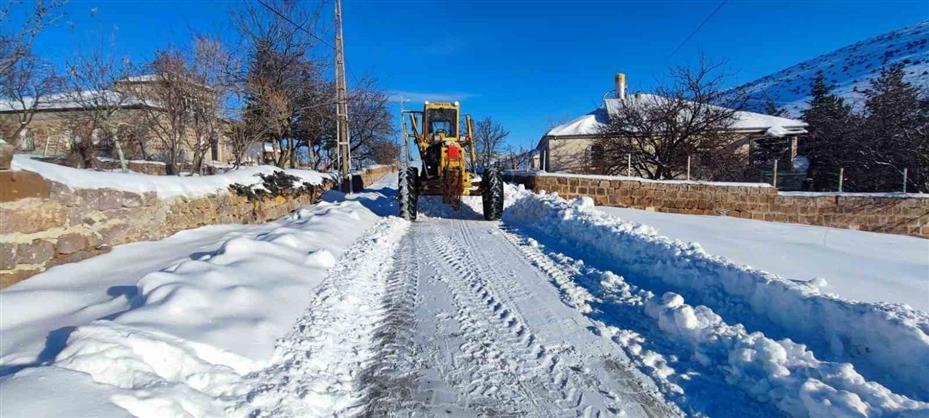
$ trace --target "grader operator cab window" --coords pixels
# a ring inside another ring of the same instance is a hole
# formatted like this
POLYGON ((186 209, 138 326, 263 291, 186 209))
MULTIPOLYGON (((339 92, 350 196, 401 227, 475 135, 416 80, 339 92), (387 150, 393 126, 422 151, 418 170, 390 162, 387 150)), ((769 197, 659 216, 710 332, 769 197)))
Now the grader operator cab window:
POLYGON ((427 116, 428 122, 428 131, 430 135, 434 135, 443 134, 447 137, 457 137, 457 117, 455 109, 434 109, 429 111, 427 116))

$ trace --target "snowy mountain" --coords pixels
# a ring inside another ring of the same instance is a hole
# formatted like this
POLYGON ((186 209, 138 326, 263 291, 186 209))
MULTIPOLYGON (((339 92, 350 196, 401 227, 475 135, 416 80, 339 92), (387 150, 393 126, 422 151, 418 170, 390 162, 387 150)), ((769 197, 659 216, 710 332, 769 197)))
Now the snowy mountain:
POLYGON ((905 65, 906 78, 909 82, 929 88, 929 21, 927 21, 870 38, 803 62, 770 75, 737 87, 733 91, 747 94, 749 99, 747 104, 748 110, 764 112, 768 100, 787 110, 791 116, 797 116, 807 105, 811 81, 820 70, 824 73, 828 83, 835 86, 834 93, 844 97, 848 103, 862 102, 862 93, 868 86, 870 79, 878 74, 882 66, 900 62, 905 65))

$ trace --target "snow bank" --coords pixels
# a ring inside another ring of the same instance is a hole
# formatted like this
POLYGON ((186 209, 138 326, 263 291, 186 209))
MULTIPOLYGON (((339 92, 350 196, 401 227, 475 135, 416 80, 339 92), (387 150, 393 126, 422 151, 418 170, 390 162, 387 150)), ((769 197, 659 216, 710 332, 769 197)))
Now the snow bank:
POLYGON ((917 237, 807 225, 763 221, 724 216, 692 215, 649 211, 627 208, 597 206, 597 210, 614 217, 655 227, 660 235, 687 241, 696 241, 709 253, 799 282, 804 282, 821 288, 824 292, 837 294, 842 298, 871 302, 904 303, 924 312, 929 312, 929 240, 917 237))
POLYGON ((275 223, 246 225, 234 224, 214 225, 180 232, 163 240, 142 242, 115 246, 111 252, 78 262, 55 267, 0 291, 0 364, 0 368, 15 368, 44 363, 53 359, 66 342, 69 332, 74 326, 87 324, 95 320, 129 310, 138 302, 138 282, 149 273, 169 268, 191 258, 191 254, 215 252, 227 240, 240 236, 252 236, 275 229, 275 223), (42 300, 43 304, 36 304, 35 300, 42 300))
POLYGON ((289 334, 278 342, 274 365, 257 374, 251 383, 252 389, 236 408, 238 413, 248 412, 248 416, 351 416, 363 409, 366 392, 357 389, 358 378, 378 353, 374 342, 383 331, 383 322, 388 310, 383 304, 388 288, 388 274, 395 252, 410 223, 392 216, 379 223, 372 233, 352 247, 331 271, 327 280, 316 293, 310 305, 289 334))
MULTIPOLYGON (((207 176, 156 176, 137 173, 103 172, 73 168, 39 161, 27 155, 14 155, 12 169, 35 172, 50 180, 64 184, 73 189, 97 189, 106 188, 137 193, 155 192, 161 198, 182 196, 195 197, 228 191, 228 186, 234 183, 249 185, 261 183, 258 173, 269 174, 282 169, 271 166, 243 167, 223 174, 207 176)), ((288 169, 283 171, 298 177, 301 181, 316 185, 321 184, 326 175, 315 171, 288 169)))
POLYGON ((705 306, 694 307, 685 303, 680 295, 670 292, 658 297, 649 297, 645 303, 645 312, 658 322, 659 328, 691 344, 698 360, 709 365, 719 360, 730 384, 738 386, 759 401, 774 403, 781 410, 792 416, 826 417, 883 415, 911 411, 929 412, 929 403, 915 401, 893 393, 879 384, 866 381, 850 364, 821 362, 804 345, 795 343, 788 339, 775 341, 758 332, 748 333, 743 326, 726 324, 721 317, 705 306))
POLYGON ((929 392, 929 376, 921 365, 929 364, 929 315, 901 305, 852 302, 824 294, 816 287, 799 284, 762 271, 755 270, 706 253, 698 244, 682 242, 659 236, 653 228, 616 219, 593 210, 593 202, 588 198, 566 201, 553 194, 543 195, 522 192, 503 214, 505 221, 560 239, 568 240, 585 251, 599 256, 626 276, 647 282, 651 288, 669 290, 710 308, 728 320, 774 336, 784 336, 809 345, 827 360, 850 362, 865 375, 900 393, 924 400, 929 392))
POLYGON ((69 408, 70 396, 106 393, 119 414, 103 411, 98 416, 125 415, 125 411, 142 417, 246 415, 233 409, 254 387, 247 375, 273 364, 277 338, 284 336, 308 305, 314 288, 318 288, 346 249, 384 221, 355 200, 336 203, 321 202, 270 224, 262 233, 233 236, 212 252, 192 252, 187 260, 139 279, 127 310, 75 328, 50 367, 27 369, 0 381, 0 392, 21 393, 26 388, 40 385, 46 390, 19 398, 6 398, 0 405, 0 416, 36 416, 44 410, 56 415, 71 416, 84 413, 69 408), (53 389, 68 384, 62 397, 53 389))
MULTIPOLYGON (((583 260, 574 259, 531 238, 520 239, 518 234, 506 234, 534 264, 544 271, 562 292, 563 302, 589 316, 597 330, 596 334, 606 336, 623 348, 633 361, 656 382, 665 394, 690 415, 776 416, 776 409, 791 416, 804 417, 810 416, 865 415, 879 416, 910 413, 929 414, 929 403, 915 401, 893 393, 879 384, 868 382, 847 363, 824 362, 816 359, 812 351, 787 339, 776 341, 758 332, 748 333, 742 325, 727 323, 709 307, 688 305, 681 295, 671 292, 658 296, 629 282, 610 271, 599 270, 583 260)), ((560 245, 548 237, 541 237, 544 242, 560 245)))

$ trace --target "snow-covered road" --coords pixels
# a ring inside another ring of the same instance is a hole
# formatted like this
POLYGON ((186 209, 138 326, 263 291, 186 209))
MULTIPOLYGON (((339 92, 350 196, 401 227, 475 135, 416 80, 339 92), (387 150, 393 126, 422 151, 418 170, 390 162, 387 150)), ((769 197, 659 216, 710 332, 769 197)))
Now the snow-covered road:
POLYGON ((674 407, 667 406, 650 381, 637 371, 618 347, 588 331, 594 324, 579 312, 561 303, 558 290, 550 285, 546 275, 523 256, 495 222, 472 219, 425 218, 415 223, 399 248, 393 274, 401 280, 395 298, 401 308, 391 312, 395 328, 380 341, 385 352, 381 367, 375 367, 365 380, 377 385, 367 411, 374 416, 388 415, 407 416, 419 412, 429 416, 616 416, 622 410, 629 416, 673 416, 674 407))

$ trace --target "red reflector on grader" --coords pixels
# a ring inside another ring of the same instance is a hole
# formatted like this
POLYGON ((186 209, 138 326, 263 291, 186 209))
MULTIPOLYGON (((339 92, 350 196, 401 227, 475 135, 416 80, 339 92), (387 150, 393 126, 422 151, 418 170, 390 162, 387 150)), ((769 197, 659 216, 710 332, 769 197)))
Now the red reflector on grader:
POLYGON ((447 158, 451 160, 457 160, 461 158, 461 148, 457 146, 453 145, 452 145, 447 148, 447 158))

